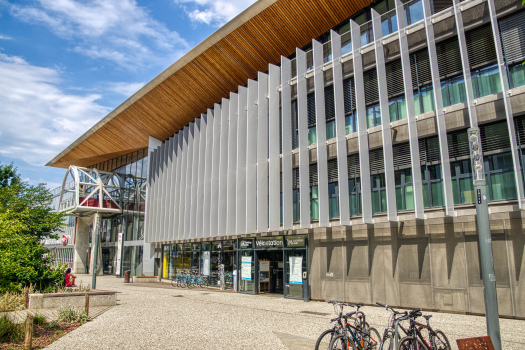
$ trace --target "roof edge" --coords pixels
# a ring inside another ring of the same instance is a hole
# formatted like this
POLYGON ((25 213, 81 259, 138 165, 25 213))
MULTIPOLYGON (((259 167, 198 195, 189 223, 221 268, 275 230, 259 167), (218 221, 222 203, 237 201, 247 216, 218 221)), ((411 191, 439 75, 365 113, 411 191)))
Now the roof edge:
POLYGON ((46 164, 46 166, 52 166, 77 146, 114 118, 165 80, 208 49, 264 10, 279 0, 258 0, 238 15, 217 30, 163 71, 140 89, 92 127, 71 144, 46 164))

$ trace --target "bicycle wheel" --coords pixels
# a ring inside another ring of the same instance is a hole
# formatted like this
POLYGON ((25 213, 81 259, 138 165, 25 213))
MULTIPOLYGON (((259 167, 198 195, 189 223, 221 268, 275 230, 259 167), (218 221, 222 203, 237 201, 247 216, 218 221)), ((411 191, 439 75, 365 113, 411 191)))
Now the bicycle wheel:
POLYGON ((376 349, 387 350, 395 350, 395 343, 393 334, 387 334, 382 340, 380 346, 377 346, 376 349))
POLYGON ((369 328, 368 330, 368 334, 364 337, 363 348, 364 349, 370 350, 374 350, 379 349, 378 343, 379 345, 381 338, 379 332, 374 328, 369 328))
POLYGON ((315 347, 315 350, 325 349, 328 350, 330 349, 330 344, 332 340, 336 334, 336 330, 332 328, 332 329, 327 330, 322 333, 317 340, 315 347))
POLYGON ((335 336, 332 340, 330 344, 329 350, 357 350, 357 348, 353 340, 349 340, 349 341, 346 340, 344 335, 340 333, 340 335, 335 336))
POLYGON ((434 350, 451 350, 451 346, 449 342, 447 337, 445 335, 441 330, 435 330, 435 335, 433 338, 434 350))
POLYGON ((411 350, 426 349, 427 347, 420 342, 419 339, 415 339, 411 336, 407 336, 407 337, 402 338, 398 346, 397 350, 411 350))

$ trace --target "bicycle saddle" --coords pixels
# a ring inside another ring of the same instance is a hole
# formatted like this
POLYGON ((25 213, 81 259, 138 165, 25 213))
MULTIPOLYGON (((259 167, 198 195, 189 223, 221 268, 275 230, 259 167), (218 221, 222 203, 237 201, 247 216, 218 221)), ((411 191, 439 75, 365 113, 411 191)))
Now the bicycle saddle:
POLYGON ((360 302, 361 303, 356 303, 355 306, 359 307, 363 307, 364 305, 364 303, 360 302))
POLYGON ((428 320, 433 316, 431 315, 423 315, 424 318, 428 320))

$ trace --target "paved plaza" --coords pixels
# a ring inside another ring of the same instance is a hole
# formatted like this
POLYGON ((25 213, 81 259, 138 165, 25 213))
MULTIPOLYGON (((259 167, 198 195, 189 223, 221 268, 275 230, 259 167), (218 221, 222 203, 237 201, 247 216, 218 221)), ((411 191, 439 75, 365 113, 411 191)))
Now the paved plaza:
MULTIPOLYGON (((104 275, 97 280, 98 289, 118 291, 118 304, 93 320, 55 342, 48 349, 71 349, 78 348, 101 349, 289 349, 313 349, 318 335, 330 326, 329 320, 334 317, 332 307, 326 303, 284 299, 276 295, 253 296, 224 291, 196 288, 191 290, 174 288, 168 283, 148 283, 124 284, 122 279, 104 275)), ((456 349, 455 339, 486 334, 484 317, 439 313, 435 313, 431 324, 445 332, 456 349)), ((501 319, 503 349, 525 349, 525 321, 501 319)), ((382 333, 390 313, 380 308, 365 306, 364 310, 370 323, 382 333)), ((84 282, 90 281, 90 277, 85 275, 78 278, 84 282)))

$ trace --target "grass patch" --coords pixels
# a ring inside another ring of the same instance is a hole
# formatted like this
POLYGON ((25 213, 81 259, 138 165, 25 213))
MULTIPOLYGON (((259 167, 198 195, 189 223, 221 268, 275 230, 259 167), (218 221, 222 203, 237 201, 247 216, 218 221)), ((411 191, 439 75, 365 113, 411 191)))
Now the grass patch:
POLYGON ((41 315, 35 315, 33 318, 33 324, 40 325, 44 325, 46 324, 46 320, 45 316, 41 315))
POLYGON ((2 315, 0 318, 0 341, 11 342, 17 342, 23 340, 25 335, 24 323, 20 324, 15 324, 9 319, 7 315, 2 315))
POLYGON ((0 312, 8 312, 20 310, 25 309, 24 305, 23 296, 24 295, 12 292, 7 292, 3 294, 0 294, 0 312))
POLYGON ((59 308, 57 320, 61 322, 65 322, 74 323, 79 322, 84 323, 92 320, 92 318, 87 315, 86 312, 79 310, 69 306, 63 306, 59 308))

